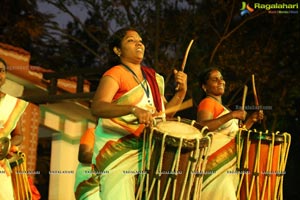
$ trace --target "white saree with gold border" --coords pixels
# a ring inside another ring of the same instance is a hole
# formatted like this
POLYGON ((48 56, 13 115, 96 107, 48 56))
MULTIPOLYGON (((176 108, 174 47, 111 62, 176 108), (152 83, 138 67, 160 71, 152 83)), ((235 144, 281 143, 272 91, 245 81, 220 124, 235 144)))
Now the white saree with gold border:
MULTIPOLYGON (((125 116, 109 119, 99 118, 95 133, 95 141, 93 158, 93 162, 97 169, 95 176, 89 179, 88 184, 86 184, 79 185, 76 196, 78 197, 84 193, 86 194, 91 192, 86 185, 95 185, 89 188, 93 188, 97 183, 100 191, 99 195, 102 200, 135 200, 136 175, 141 168, 142 150, 143 141, 139 136, 145 128, 144 124, 139 124, 135 116, 131 114, 125 116)), ((134 105, 150 111, 155 109, 151 91, 150 92, 150 100, 146 95, 143 87, 139 84, 114 102, 115 104, 122 105, 134 105)), ((156 77, 161 97, 163 97, 164 89, 164 82, 163 77, 157 74, 156 77)), ((145 80, 141 84, 149 84, 145 80)))
MULTIPOLYGON (((25 110, 28 104, 28 102, 22 100, 6 94, 6 95, 1 98, 0 99, 0 137, 6 137, 11 138, 10 134, 15 128, 19 119, 25 110)), ((0 199, 7 200, 13 200, 14 198, 11 176, 6 174, 4 167, 0 165, 0 199)), ((5 158, 1 161, 5 164, 6 169, 10 170, 9 162, 5 158)))
MULTIPOLYGON (((234 119, 227 122, 217 129, 214 133, 212 144, 209 154, 208 161, 206 167, 206 173, 203 180, 203 185, 202 190, 201 199, 231 200, 236 199, 236 191, 239 179, 239 176, 236 171, 236 143, 235 139, 238 128, 238 120, 234 119)), ((224 106, 224 110, 217 118, 228 113, 229 112, 224 106)))

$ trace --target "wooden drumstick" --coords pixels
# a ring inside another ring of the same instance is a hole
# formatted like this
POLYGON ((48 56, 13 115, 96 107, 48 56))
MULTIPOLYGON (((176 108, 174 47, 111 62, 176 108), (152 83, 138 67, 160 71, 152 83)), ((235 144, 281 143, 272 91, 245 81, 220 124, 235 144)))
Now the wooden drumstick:
MULTIPOLYGON (((245 110, 245 105, 247 93, 248 88, 245 84, 244 88, 242 102, 242 108, 240 109, 245 110)), ((242 120, 240 120, 239 123, 240 128, 242 128, 242 120)))
POLYGON ((244 110, 245 109, 245 105, 247 93, 248 88, 245 84, 244 88, 242 102, 242 110, 244 110))
POLYGON ((193 102, 192 98, 188 100, 187 100, 180 104, 169 108, 164 111, 163 113, 168 114, 174 112, 183 110, 189 108, 193 106, 193 102))
POLYGON ((184 70, 186 63, 189 52, 192 45, 194 41, 193 39, 192 39, 189 44, 186 50, 186 51, 183 61, 181 68, 181 71, 185 71, 184 70))
MULTIPOLYGON (((162 112, 156 113, 154 117, 156 116, 165 113, 163 114, 168 114, 174 112, 180 111, 191 107, 193 106, 193 99, 191 98, 187 100, 182 103, 175 106, 173 106, 169 108, 162 112)), ((135 119, 127 121, 129 123, 133 123, 138 121, 138 119, 135 119)))
POLYGON ((255 78, 253 73, 252 75, 252 84, 254 97, 255 101, 255 105, 258 106, 259 106, 259 103, 256 90, 255 83, 255 78))
MULTIPOLYGON (((182 63, 181 70, 181 71, 185 71, 184 70, 186 63, 189 52, 192 45, 194 41, 193 39, 192 39, 189 44, 186 50, 184 58, 182 63)), ((177 84, 176 90, 180 89, 179 88, 179 84, 177 84)))
MULTIPOLYGON (((254 97, 255 102, 255 106, 259 107, 259 103, 257 93, 256 91, 255 80, 254 74, 252 74, 252 85, 254 97)), ((259 123, 261 123, 261 120, 259 120, 259 123)), ((259 113, 261 111, 259 108, 259 113)))

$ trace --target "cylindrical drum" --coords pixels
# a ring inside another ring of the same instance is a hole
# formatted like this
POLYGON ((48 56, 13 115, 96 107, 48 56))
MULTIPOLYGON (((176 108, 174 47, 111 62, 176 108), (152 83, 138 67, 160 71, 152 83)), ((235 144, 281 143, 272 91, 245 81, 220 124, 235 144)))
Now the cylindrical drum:
POLYGON ((283 199, 283 180, 291 139, 290 133, 272 133, 241 130, 238 135, 237 145, 238 153, 238 169, 240 173, 240 181, 237 193, 238 199, 247 200, 258 200, 263 199, 274 200, 283 199))
POLYGON ((206 165, 207 157, 211 142, 211 137, 206 128, 202 128, 199 124, 192 120, 177 118, 171 119, 159 119, 155 120, 154 125, 145 129, 144 134, 143 161, 142 167, 144 172, 139 177, 139 189, 137 195, 137 199, 154 199, 158 200, 169 199, 188 199, 192 198, 197 199, 201 199, 201 190, 203 173, 206 165))

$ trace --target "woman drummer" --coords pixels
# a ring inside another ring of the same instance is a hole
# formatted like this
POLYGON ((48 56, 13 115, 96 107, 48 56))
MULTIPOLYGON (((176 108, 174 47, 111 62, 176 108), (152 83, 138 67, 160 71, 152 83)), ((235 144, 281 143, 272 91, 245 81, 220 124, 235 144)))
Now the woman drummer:
MULTIPOLYGON (((236 191, 239 177, 236 171, 236 148, 235 137, 239 128, 238 121, 240 120, 244 121, 247 114, 245 110, 239 110, 231 111, 222 105, 222 96, 225 90, 225 82, 219 69, 215 68, 208 68, 201 73, 199 77, 200 88, 205 92, 206 97, 199 102, 197 113, 197 121, 203 126, 207 126, 210 131, 214 132, 213 140, 208 159, 206 171, 214 172, 205 175, 203 184, 202 195, 202 199, 236 199, 236 191)), ((263 118, 263 112, 254 112, 245 122, 244 126, 248 129, 258 120, 263 118)))
MULTIPOLYGON (((145 48, 141 37, 135 29, 131 28, 123 28, 116 32, 112 37, 110 43, 110 49, 115 57, 118 59, 118 63, 114 65, 107 71, 106 71, 101 79, 92 103, 91 109, 93 114, 100 118, 95 131, 95 144, 94 148, 93 161, 100 176, 100 197, 105 200, 114 199, 127 199, 125 200, 135 199, 135 173, 138 172, 141 160, 142 143, 138 136, 139 136, 145 127, 151 125, 153 117, 163 112, 166 108, 181 104, 185 96, 187 89, 187 75, 183 72, 174 70, 174 76, 179 88, 172 99, 167 103, 164 97, 164 79, 151 68, 142 65, 145 48)), ((166 117, 171 117, 176 113, 174 112, 166 117)))

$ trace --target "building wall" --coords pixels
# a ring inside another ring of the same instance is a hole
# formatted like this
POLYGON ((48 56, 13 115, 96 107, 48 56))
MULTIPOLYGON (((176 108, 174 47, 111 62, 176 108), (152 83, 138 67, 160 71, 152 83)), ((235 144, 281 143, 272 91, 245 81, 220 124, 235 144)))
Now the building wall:
MULTIPOLYGON (((51 104, 37 105, 30 103, 20 122, 24 136, 24 141, 20 148, 26 154, 27 160, 27 167, 28 171, 37 172, 33 176, 37 177, 41 176, 49 178, 48 197, 44 197, 53 200, 75 200, 74 193, 75 174, 78 163, 78 153, 79 141, 82 134, 87 128, 95 126, 95 121, 91 115, 89 109, 80 105, 76 102, 70 101, 61 106, 60 102, 51 104), (37 160, 37 149, 39 138, 45 136, 43 135, 48 134, 51 142, 51 150, 49 158, 49 171, 41 171, 47 174, 40 174, 36 169, 36 163, 42 160, 37 160), (46 127, 51 133, 41 133, 44 129, 39 130, 40 125, 46 127)), ((40 87, 45 87, 45 80, 42 80, 41 71, 37 72, 30 71, 30 53, 22 49, 6 44, 0 43, 0 57, 6 61, 8 65, 8 73, 13 77, 19 77, 15 80, 21 80, 20 82, 8 79, 5 91, 17 97, 21 97, 28 86, 22 85, 22 82, 30 82, 34 85, 40 87)), ((76 82, 71 80, 65 80, 67 84, 62 82, 64 87, 70 87, 71 92, 76 90, 76 82)), ((88 83, 83 91, 89 91, 88 83)))

